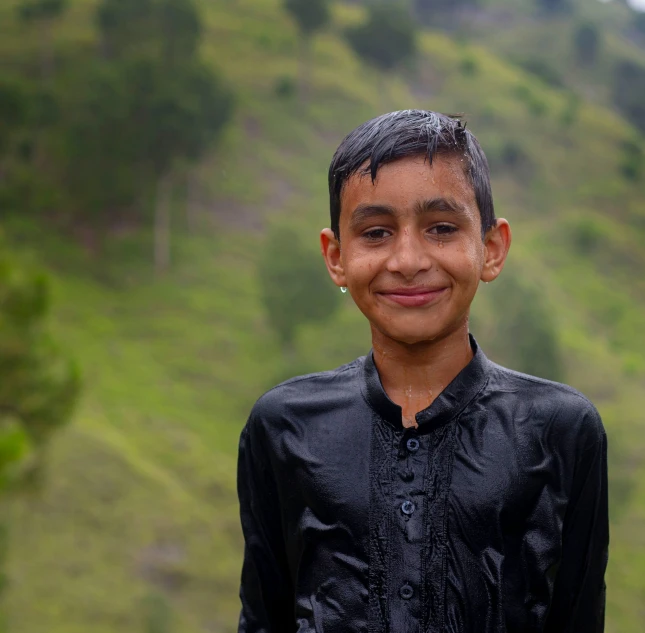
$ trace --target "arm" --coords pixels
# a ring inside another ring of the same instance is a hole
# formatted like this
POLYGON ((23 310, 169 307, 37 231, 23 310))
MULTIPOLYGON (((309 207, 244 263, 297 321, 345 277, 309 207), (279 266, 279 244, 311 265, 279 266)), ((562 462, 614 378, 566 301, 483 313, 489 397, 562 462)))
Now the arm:
POLYGON ((282 533, 280 507, 275 483, 266 458, 259 449, 254 432, 248 423, 240 437, 238 468, 238 489, 241 522, 245 543, 240 592, 242 605, 238 633, 287 633, 294 630, 294 593, 291 583, 282 533))
POLYGON ((563 532, 562 559, 555 583, 551 609, 544 633, 602 633, 604 629, 605 607, 605 585, 604 576, 608 558, 609 531, 608 520, 607 451, 607 439, 603 430, 592 446, 587 447, 580 457, 575 473, 570 504, 565 517, 563 532))

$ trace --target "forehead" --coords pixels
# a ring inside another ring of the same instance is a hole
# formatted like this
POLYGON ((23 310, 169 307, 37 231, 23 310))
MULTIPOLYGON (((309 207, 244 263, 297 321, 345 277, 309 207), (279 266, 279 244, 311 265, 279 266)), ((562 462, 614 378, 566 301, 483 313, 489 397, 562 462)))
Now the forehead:
MULTIPOLYGON (((436 155, 431 164, 425 156, 406 157, 380 166, 374 184, 369 173, 365 174, 363 168, 348 179, 341 193, 341 210, 350 212, 361 204, 377 202, 393 206, 402 211, 411 208, 421 200, 440 198, 451 198, 472 212, 478 213, 473 186, 465 173, 467 158, 459 155, 436 155)), ((349 214, 341 212, 341 217, 349 214)))

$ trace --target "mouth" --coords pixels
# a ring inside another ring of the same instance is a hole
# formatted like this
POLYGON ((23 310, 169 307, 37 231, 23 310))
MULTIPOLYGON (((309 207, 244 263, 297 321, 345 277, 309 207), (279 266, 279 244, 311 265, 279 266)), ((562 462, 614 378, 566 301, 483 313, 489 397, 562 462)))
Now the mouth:
POLYGON ((377 294, 399 305, 406 307, 419 307, 427 305, 437 300, 448 289, 444 288, 401 288, 379 292, 377 294))

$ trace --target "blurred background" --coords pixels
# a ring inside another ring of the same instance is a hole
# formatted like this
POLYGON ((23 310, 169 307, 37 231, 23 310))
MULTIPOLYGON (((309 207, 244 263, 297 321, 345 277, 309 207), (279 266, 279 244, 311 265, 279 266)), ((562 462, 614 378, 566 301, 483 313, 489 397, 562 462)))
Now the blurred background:
POLYGON ((0 0, 0 629, 5 633, 231 633, 236 630, 242 546, 235 483, 237 440, 252 404, 264 391, 286 377, 337 366, 369 351, 369 329, 353 303, 329 282, 318 249, 318 230, 329 224, 325 170, 338 143, 354 126, 384 111, 416 107, 463 114, 490 158, 498 214, 511 220, 515 239, 507 267, 498 282, 481 287, 470 327, 489 357, 518 370, 568 382, 588 395, 600 409, 610 438, 611 522, 607 632, 645 632, 645 59, 645 14, 621 0, 421 0, 377 2, 312 0, 0 0))

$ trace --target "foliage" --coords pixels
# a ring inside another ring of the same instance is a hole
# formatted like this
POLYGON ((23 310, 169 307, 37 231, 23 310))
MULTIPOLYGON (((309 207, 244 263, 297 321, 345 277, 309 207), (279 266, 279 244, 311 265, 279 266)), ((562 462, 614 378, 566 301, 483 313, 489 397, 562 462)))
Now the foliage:
POLYGON ((262 298, 269 322, 277 333, 284 346, 292 346, 298 326, 308 322, 321 322, 331 317, 339 305, 342 297, 338 289, 330 281, 320 257, 304 248, 300 237, 295 230, 286 225, 280 225, 273 228, 267 236, 260 260, 259 271, 262 298))
POLYGON ((95 226, 109 226, 115 213, 133 206, 141 189, 141 178, 134 133, 138 128, 135 118, 132 88, 119 67, 109 63, 96 61, 75 76, 67 91, 68 98, 63 108, 64 124, 60 131, 62 155, 61 167, 63 181, 77 220, 95 226))
POLYGON ((17 476, 26 472, 15 468, 22 463, 27 453, 32 452, 32 459, 28 465, 33 474, 38 467, 37 451, 60 425, 68 421, 78 393, 79 379, 76 369, 52 338, 46 327, 46 317, 49 307, 46 278, 41 273, 20 269, 6 252, 0 260, 0 375, 2 379, 0 383, 0 490, 16 480, 17 476))
POLYGON ((547 14, 554 14, 566 12, 572 9, 571 0, 536 0, 538 8, 547 14))
MULTIPOLYGON (((500 362, 516 370, 560 382, 564 379, 564 366, 557 334, 556 326, 539 289, 522 280, 514 270, 505 270, 502 276, 494 283, 481 289, 490 303, 495 320, 483 334, 487 346, 494 350, 500 362)), ((475 319, 474 331, 477 335, 478 323, 475 319)))
POLYGON ((8 148, 9 141, 16 129, 24 123, 27 117, 27 110, 28 104, 24 88, 18 81, 6 79, 0 77, 0 164, 8 148))
POLYGON ((526 71, 537 77, 546 84, 555 88, 562 88, 564 85, 564 81, 560 72, 551 64, 546 59, 535 57, 526 57, 517 60, 518 65, 526 71))
POLYGON ((73 210, 76 221, 91 227, 104 229, 123 219, 136 224, 147 216, 147 202, 155 188, 164 189, 159 184, 181 164, 199 159, 217 140, 223 127, 231 117, 233 105, 232 92, 212 68, 203 64, 197 54, 202 31, 201 20, 192 0, 104 0, 97 8, 96 18, 103 50, 102 58, 79 64, 67 82, 63 95, 63 124, 57 131, 62 158, 59 166, 69 208, 73 210))
MULTIPOLYGON (((169 170, 178 159, 195 160, 214 141, 231 114, 231 94, 214 72, 199 62, 196 53, 201 34, 201 22, 192 0, 104 0, 98 11, 98 21, 102 35, 111 56, 119 60, 110 69, 114 81, 122 84, 112 88, 118 96, 117 103, 123 105, 123 112, 116 116, 104 112, 107 118, 120 123, 131 149, 122 148, 122 157, 133 159, 143 172, 160 176, 169 170)), ((104 126, 107 137, 119 132, 113 126, 104 126)))
POLYGON ((593 23, 583 23, 578 25, 575 31, 573 40, 575 57, 579 66, 593 66, 597 61, 600 52, 602 40, 599 28, 593 23))
POLYGON ((203 28, 193 0, 103 0, 97 10, 97 24, 107 56, 125 59, 144 56, 170 65, 194 58, 203 28))
POLYGON ((621 112, 641 131, 645 131, 645 67, 630 60, 621 60, 616 66, 614 75, 613 96, 614 102, 621 112))
POLYGON ((50 20, 60 16, 64 11, 67 5, 66 0, 27 0, 18 5, 18 13, 20 18, 25 21, 50 20))
POLYGON ((283 76, 278 77, 275 83, 274 88, 275 94, 279 97, 283 99, 289 99, 296 94, 296 85, 293 79, 289 76, 281 75, 283 76))
POLYGON ((645 151, 643 148, 643 140, 641 136, 635 136, 626 140, 621 143, 622 153, 622 158, 620 166, 620 170, 623 176, 628 180, 634 182, 641 180, 645 172, 645 151))
MULTIPOLYGON (((20 268, 5 250, 0 258, 0 495, 21 486, 39 484, 42 472, 42 449, 54 431, 69 420, 79 390, 79 379, 76 369, 52 338, 46 327, 45 319, 49 308, 46 278, 40 273, 20 268)), ((4 567, 7 549, 6 525, 0 524, 0 595, 7 583, 4 567)))
POLYGON ((637 33, 638 33, 645 38, 645 12, 635 12, 633 19, 633 25, 637 33))
POLYGON ((299 30, 305 37, 309 37, 314 33, 325 27, 329 22, 331 18, 330 4, 329 0, 285 0, 284 5, 286 9, 298 26, 299 30))
POLYGON ((523 83, 518 85, 514 89, 514 94, 519 101, 525 104, 528 112, 536 119, 541 118, 545 115, 547 108, 546 102, 541 94, 526 84, 523 83))
POLYGON ((441 21, 443 17, 451 15, 468 8, 476 7, 480 4, 480 0, 413 0, 413 7, 416 15, 427 22, 432 23, 437 21, 441 21))
POLYGON ((144 633, 171 633, 172 627, 172 609, 167 598, 162 593, 150 593, 146 598, 144 604, 144 633))
POLYGON ((511 175, 522 178, 525 181, 529 181, 534 171, 534 165, 528 153, 521 143, 515 139, 503 140, 499 145, 489 144, 487 154, 488 159, 492 175, 502 174, 511 175))
POLYGON ((37 24, 41 27, 38 37, 41 48, 41 74, 43 79, 48 80, 53 77, 54 69, 54 49, 52 39, 52 30, 54 21, 62 16, 68 5, 67 0, 25 0, 17 7, 19 17, 24 24, 37 24))
POLYGON ((395 4, 378 3, 369 7, 368 19, 365 23, 348 28, 345 33, 348 41, 357 54, 369 64, 386 71, 394 68, 415 55, 416 51, 416 29, 406 9, 395 4))

